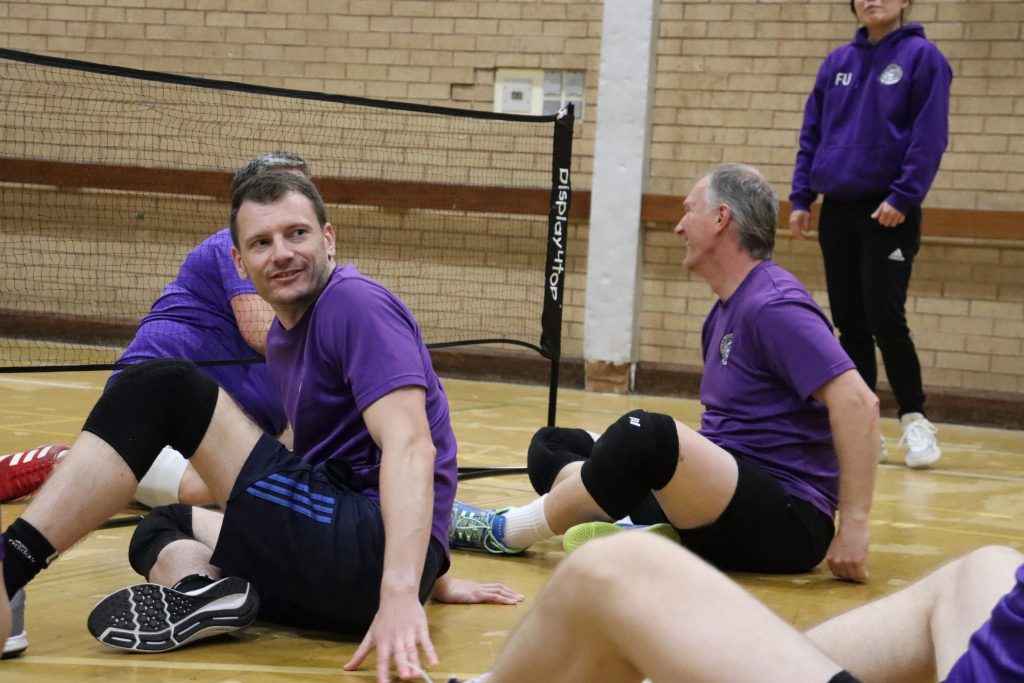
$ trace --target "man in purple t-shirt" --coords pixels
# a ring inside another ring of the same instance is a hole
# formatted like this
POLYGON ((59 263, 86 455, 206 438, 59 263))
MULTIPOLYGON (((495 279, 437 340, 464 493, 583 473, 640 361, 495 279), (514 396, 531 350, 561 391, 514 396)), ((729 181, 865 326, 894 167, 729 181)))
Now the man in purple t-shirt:
POLYGON ((705 366, 700 395, 705 408, 699 433, 665 415, 636 410, 625 415, 596 440, 586 431, 546 427, 534 437, 527 459, 532 484, 542 497, 526 506, 499 513, 455 503, 451 523, 451 545, 514 553, 550 535, 564 533, 567 551, 589 538, 623 528, 603 521, 625 518, 674 538, 717 567, 730 570, 785 573, 808 571, 825 558, 836 577, 859 580, 867 578, 868 518, 879 448, 878 402, 832 334, 827 318, 796 278, 771 261, 778 207, 772 188, 755 168, 727 163, 699 180, 684 202, 685 214, 674 230, 687 244, 683 266, 706 280, 718 298, 704 325, 702 336, 705 366), (838 532, 833 522, 837 507, 840 513, 838 532))
POLYGON ((87 623, 95 638, 114 648, 144 652, 168 651, 199 638, 245 627, 259 614, 272 620, 367 635, 346 667, 355 668, 376 646, 378 681, 388 681, 392 657, 403 679, 417 670, 419 650, 436 663, 422 603, 430 594, 443 601, 516 603, 523 598, 497 584, 482 585, 448 578, 447 522, 456 486, 455 446, 446 401, 412 314, 392 293, 349 267, 337 269, 333 261, 335 238, 321 197, 308 178, 282 170, 255 175, 232 194, 233 261, 278 315, 268 338, 268 366, 280 389, 297 448, 295 454, 254 425, 217 384, 186 360, 152 360, 125 369, 108 384, 66 459, 5 534, 7 557, 3 570, 9 594, 18 591, 57 556, 123 506, 163 445, 169 444, 190 460, 226 513, 179 505, 156 507, 137 528, 128 553, 133 567, 153 583, 127 587, 98 602, 87 623))
MULTIPOLYGON (((259 296, 250 282, 239 276, 231 256, 232 241, 228 227, 205 239, 187 255, 173 280, 168 283, 142 320, 117 365, 126 366, 157 358, 183 358, 194 362, 215 361, 223 364, 202 366, 202 371, 215 380, 256 424, 268 434, 281 435, 288 427, 279 392, 272 382, 261 357, 265 352, 265 339, 274 311, 259 296), (253 363, 224 363, 224 361, 260 360, 253 363)), ((139 483, 135 499, 150 507, 179 502, 202 506, 214 500, 204 484, 179 453, 167 447, 139 483)), ((29 495, 39 486, 59 459, 56 449, 30 460, 22 458, 16 466, 10 458, 0 470, 0 499, 6 500, 29 495), (31 466, 37 472, 35 477, 26 477, 23 471, 31 466)), ((273 169, 287 170, 309 176, 309 164, 302 155, 285 151, 273 151, 257 155, 237 170, 231 181, 232 190, 257 173, 273 169)))

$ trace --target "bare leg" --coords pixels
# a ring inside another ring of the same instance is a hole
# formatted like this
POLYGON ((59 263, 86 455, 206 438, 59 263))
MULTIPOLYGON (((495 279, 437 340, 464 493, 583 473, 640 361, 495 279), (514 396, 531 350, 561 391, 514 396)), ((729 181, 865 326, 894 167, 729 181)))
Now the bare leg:
POLYGON ((563 468, 562 472, 567 474, 560 483, 556 484, 544 500, 544 515, 553 533, 561 534, 576 524, 591 521, 611 521, 611 518, 597 504, 586 489, 580 476, 581 462, 578 466, 574 463, 563 468))
POLYGON ((0 561, 0 652, 3 648, 3 644, 11 634, 12 620, 11 611, 3 578, 2 565, 0 561))
POLYGON ((687 551, 660 538, 641 534, 625 534, 589 543, 561 564, 538 598, 536 607, 528 614, 499 657, 488 683, 529 680, 552 682, 567 681, 637 682, 646 677, 656 680, 719 681, 828 681, 841 668, 818 651, 802 636, 722 574, 687 551))
POLYGON ((179 484, 178 493, 178 502, 189 505, 197 506, 204 505, 214 502, 214 497, 207 486, 193 466, 189 465, 184 474, 179 484))
POLYGON ((692 429, 676 421, 680 454, 675 474, 665 487, 653 493, 673 526, 682 529, 694 528, 712 523, 719 518, 732 499, 735 492, 738 479, 738 468, 735 458, 725 450, 709 441, 692 429))
POLYGON ((123 459, 104 441, 90 432, 82 432, 71 446, 70 452, 36 494, 22 515, 23 519, 34 526, 58 552, 63 552, 126 505, 134 495, 137 482, 131 470, 123 459))
MULTIPOLYGON (((734 457, 677 421, 676 425, 680 451, 675 473, 667 485, 654 493, 672 524, 678 528, 691 528, 705 525, 717 519, 725 509, 734 494, 738 475, 738 470, 734 457)), ((580 474, 581 464, 573 463, 564 467, 556 479, 556 484, 545 500, 544 511, 549 526, 554 533, 559 534, 582 522, 611 519, 596 503, 584 486, 580 474)))
POLYGON ((905 589, 825 622, 807 633, 808 638, 824 652, 866 683, 932 681, 945 678, 953 664, 966 649, 971 634, 982 625, 1001 596, 1014 586, 1014 571, 1022 562, 1022 554, 1006 547, 985 547, 950 563, 905 589))
POLYGON ((214 501, 225 507, 237 476, 252 450, 263 433, 241 411, 225 391, 221 390, 212 419, 207 431, 190 462, 210 490, 214 501))
MULTIPOLYGON (((69 454, 33 498, 22 517, 36 528, 59 552, 63 552, 127 504, 133 496, 138 483, 126 462, 104 441, 90 432, 82 432, 72 446, 69 454)), ((191 462, 208 485, 216 501, 225 504, 236 477, 261 433, 242 413, 226 393, 221 390, 211 422, 191 462)))
POLYGON ((170 587, 185 577, 194 574, 205 575, 218 580, 221 576, 220 569, 209 563, 224 519, 221 513, 201 508, 192 508, 192 523, 195 540, 181 540, 170 543, 161 550, 147 580, 151 582, 170 587))
POLYGON ((552 490, 558 487, 562 482, 572 478, 574 475, 578 475, 579 471, 583 465, 583 461, 576 461, 568 464, 560 470, 553 481, 552 490))

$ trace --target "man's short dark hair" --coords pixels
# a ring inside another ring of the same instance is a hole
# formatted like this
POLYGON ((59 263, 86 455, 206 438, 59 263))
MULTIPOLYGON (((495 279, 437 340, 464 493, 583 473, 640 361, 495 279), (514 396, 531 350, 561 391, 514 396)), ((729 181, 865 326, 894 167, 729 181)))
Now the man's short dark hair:
POLYGON ((233 195, 236 189, 249 179, 258 173, 276 169, 280 170, 297 171, 308 178, 310 174, 309 163, 305 157, 300 154, 288 151, 276 150, 277 151, 266 152, 251 159, 238 169, 234 175, 229 190, 229 196, 233 195))
POLYGON ((317 189, 307 177, 283 170, 270 170, 255 174, 235 189, 231 197, 230 230, 234 247, 239 248, 237 216, 240 208, 247 200, 259 204, 270 204, 278 201, 291 192, 296 192, 306 197, 312 205, 321 230, 327 223, 325 204, 317 189))

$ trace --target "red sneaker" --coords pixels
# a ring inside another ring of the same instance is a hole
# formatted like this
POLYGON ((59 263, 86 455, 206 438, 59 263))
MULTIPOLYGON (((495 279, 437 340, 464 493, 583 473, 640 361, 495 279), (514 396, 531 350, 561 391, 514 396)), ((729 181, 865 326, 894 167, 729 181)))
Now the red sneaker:
POLYGON ((56 463, 69 450, 69 446, 53 444, 22 452, 0 456, 0 502, 6 503, 33 493, 39 488, 48 476, 56 463))

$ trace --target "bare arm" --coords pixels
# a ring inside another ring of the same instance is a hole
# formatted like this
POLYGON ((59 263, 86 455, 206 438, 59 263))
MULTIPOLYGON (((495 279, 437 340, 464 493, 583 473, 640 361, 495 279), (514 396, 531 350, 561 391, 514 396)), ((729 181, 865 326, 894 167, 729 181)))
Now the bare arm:
POLYGON ((482 603, 514 605, 524 600, 524 596, 508 588, 502 584, 494 583, 481 584, 471 580, 454 578, 447 574, 438 578, 431 595, 433 599, 443 603, 476 604, 482 603))
POLYGON ((433 513, 433 479, 436 450, 432 441, 425 409, 425 391, 420 387, 410 386, 398 389, 377 400, 362 413, 372 438, 381 447, 380 494, 386 541, 379 609, 367 634, 345 669, 350 670, 358 667, 373 648, 377 648, 377 678, 382 683, 390 680, 390 661, 395 659, 399 676, 404 679, 412 675, 419 665, 418 650, 422 648, 430 664, 437 664, 437 658, 428 633, 426 615, 417 597, 430 535, 433 513))
POLYGON ((231 304, 240 333, 247 344, 261 355, 265 356, 267 333, 275 315, 270 305, 257 294, 247 293, 236 296, 231 299, 231 304))
POLYGON ((869 540, 868 519, 872 500, 880 446, 879 427, 879 402, 877 397, 866 385, 856 370, 848 370, 833 379, 814 392, 814 397, 827 406, 839 464, 840 483, 839 490, 839 527, 826 556, 829 568, 836 577, 861 581, 869 577, 867 560, 869 540))

